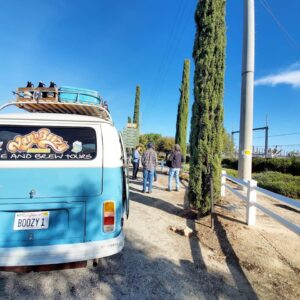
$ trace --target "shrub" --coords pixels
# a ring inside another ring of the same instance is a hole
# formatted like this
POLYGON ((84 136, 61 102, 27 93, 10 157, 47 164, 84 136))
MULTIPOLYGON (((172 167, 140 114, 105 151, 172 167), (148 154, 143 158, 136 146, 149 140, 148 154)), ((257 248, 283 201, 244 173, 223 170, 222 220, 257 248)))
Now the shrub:
POLYGON ((291 159, 279 158, 254 158, 252 162, 252 172, 257 173, 257 172, 272 171, 280 172, 284 173, 288 173, 289 168, 292 164, 292 160, 291 159))
POLYGON ((278 172, 263 172, 261 173, 253 174, 253 179, 257 181, 259 186, 261 187, 282 195, 293 198, 300 199, 300 176, 294 176, 289 174, 285 174, 278 172))
MULTIPOLYGON (((291 198, 300 199, 300 176, 294 176, 290 174, 284 174, 279 172, 267 171, 269 172, 253 173, 253 179, 257 181, 258 186, 271 191, 291 198)), ((227 174, 234 177, 238 176, 238 170, 224 168, 227 174)))
MULTIPOLYGON (((291 158, 253 158, 252 163, 252 171, 253 173, 257 173, 271 171, 291 174, 296 176, 300 176, 300 158, 296 158, 295 157, 291 158)), ((234 159, 223 159, 222 161, 222 165, 224 168, 228 168, 237 170, 238 168, 238 160, 234 159)))
POLYGON ((185 163, 183 163, 182 166, 182 171, 185 172, 189 172, 190 166, 189 164, 185 163))
POLYGON ((291 158, 291 160, 292 162, 288 169, 288 173, 298 176, 300 176, 300 158, 296 158, 295 157, 291 158))
POLYGON ((223 170, 225 170, 227 175, 234 177, 237 177, 238 175, 238 171, 233 169, 224 168, 223 170))
POLYGON ((237 170, 238 168, 238 160, 233 158, 224 158, 222 161, 222 167, 225 168, 233 169, 237 170))

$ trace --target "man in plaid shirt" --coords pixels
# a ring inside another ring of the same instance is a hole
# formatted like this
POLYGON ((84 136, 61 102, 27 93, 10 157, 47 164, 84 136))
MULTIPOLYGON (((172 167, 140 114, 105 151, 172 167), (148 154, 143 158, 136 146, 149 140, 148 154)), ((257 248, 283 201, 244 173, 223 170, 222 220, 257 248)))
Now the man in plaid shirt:
POLYGON ((148 188, 148 193, 152 193, 152 185, 154 173, 154 171, 156 167, 158 162, 157 159, 157 155, 153 148, 153 144, 148 142, 147 149, 143 155, 141 160, 143 167, 143 191, 141 192, 145 193, 146 191, 147 186, 147 182, 149 183, 148 188))

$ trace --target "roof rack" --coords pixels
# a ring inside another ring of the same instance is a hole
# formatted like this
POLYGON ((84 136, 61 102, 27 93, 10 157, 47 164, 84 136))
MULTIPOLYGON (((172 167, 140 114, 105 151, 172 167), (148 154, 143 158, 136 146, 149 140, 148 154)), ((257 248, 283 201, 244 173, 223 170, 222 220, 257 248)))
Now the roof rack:
POLYGON ((65 102, 60 100, 59 94, 62 93, 60 90, 55 87, 54 88, 36 87, 38 88, 19 88, 13 93, 17 96, 16 99, 1 106, 0 109, 1 110, 8 106, 14 105, 29 112, 53 113, 75 114, 93 116, 98 117, 105 120, 113 122, 110 114, 108 110, 104 107, 102 99, 100 99, 99 104, 88 103, 84 103, 80 102, 80 96, 88 95, 81 92, 68 92, 68 94, 75 94, 75 100, 71 102, 65 102))

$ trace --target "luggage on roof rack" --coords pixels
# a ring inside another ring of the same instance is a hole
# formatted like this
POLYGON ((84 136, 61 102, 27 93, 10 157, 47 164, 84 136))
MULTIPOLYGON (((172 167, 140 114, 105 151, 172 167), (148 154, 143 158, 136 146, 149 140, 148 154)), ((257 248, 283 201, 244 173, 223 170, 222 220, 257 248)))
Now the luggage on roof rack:
POLYGON ((87 104, 91 104, 100 105, 101 103, 101 99, 99 93, 95 91, 87 89, 78 88, 63 86, 59 88, 59 98, 58 98, 60 102, 74 103, 77 102, 87 104))
POLYGON ((49 88, 45 87, 28 87, 18 88, 15 93, 17 97, 16 100, 15 105, 20 108, 30 112, 57 113, 75 114, 95 116, 112 121, 111 117, 102 100, 98 92, 91 90, 64 86, 59 88, 53 87, 49 88))

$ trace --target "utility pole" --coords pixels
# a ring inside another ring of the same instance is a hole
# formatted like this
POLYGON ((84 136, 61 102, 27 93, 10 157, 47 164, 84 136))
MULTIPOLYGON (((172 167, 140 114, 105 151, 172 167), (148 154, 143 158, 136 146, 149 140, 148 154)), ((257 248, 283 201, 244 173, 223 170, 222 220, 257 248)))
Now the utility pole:
POLYGON ((265 133, 265 158, 269 157, 268 156, 268 134, 269 128, 270 127, 266 126, 265 133))
POLYGON ((241 99, 240 122, 239 158, 238 167, 238 177, 241 179, 251 180, 252 166, 252 152, 253 108, 254 78, 254 44, 255 46, 254 37, 255 22, 254 15, 254 0, 244 0, 244 20, 243 43, 242 79, 241 99))
POLYGON ((266 125, 265 129, 266 127, 265 132, 265 158, 267 158, 268 154, 268 146, 269 132, 268 121, 268 117, 266 114, 266 125))

